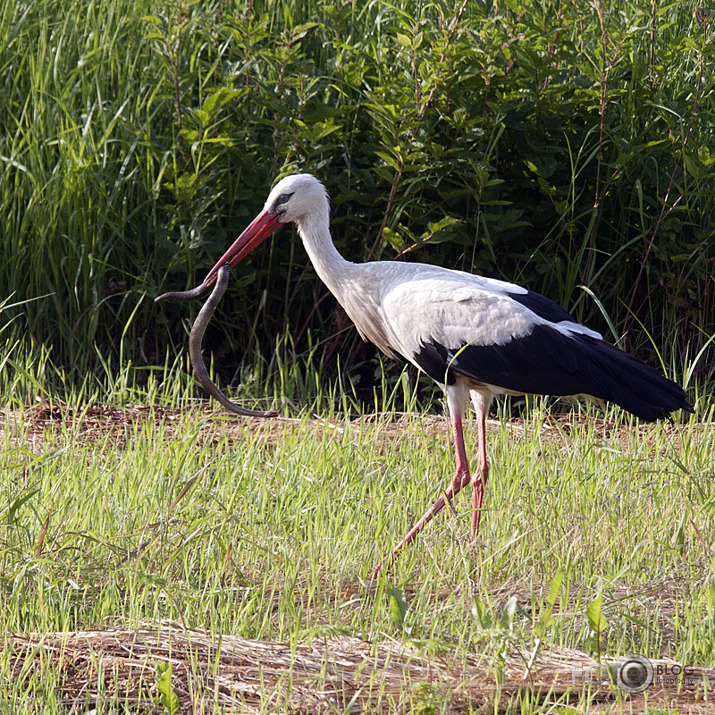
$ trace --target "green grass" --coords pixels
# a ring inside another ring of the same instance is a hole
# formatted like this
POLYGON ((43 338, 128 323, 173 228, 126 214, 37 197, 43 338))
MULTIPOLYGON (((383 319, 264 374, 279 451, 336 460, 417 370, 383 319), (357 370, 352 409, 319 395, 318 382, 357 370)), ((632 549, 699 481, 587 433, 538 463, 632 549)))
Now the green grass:
MULTIPOLYGON (((546 644, 590 650, 596 646, 586 609, 601 595, 607 627, 600 635, 601 649, 614 657, 630 652, 702 666, 715 666, 713 537, 715 432, 711 422, 641 426, 612 411, 604 423, 589 406, 584 417, 552 418, 538 400, 518 422, 502 416, 488 425, 488 448, 492 469, 480 537, 473 545, 469 538, 469 497, 456 498, 457 518, 445 511, 401 557, 383 581, 372 582, 369 571, 448 484, 454 465, 446 426, 434 416, 401 419, 395 409, 377 418, 348 421, 330 410, 320 423, 305 417, 277 423, 287 428, 269 438, 242 420, 195 408, 169 412, 158 403, 152 408, 104 407, 96 403, 5 410, 0 456, 0 631, 11 632, 77 630, 105 622, 135 628, 144 620, 172 619, 212 633, 287 642, 344 634, 367 640, 410 637, 428 652, 450 649, 492 654, 495 668, 504 647, 532 648, 538 633, 546 644), (563 572, 552 616, 540 625, 551 582, 563 572), (518 604, 506 631, 496 625, 510 597, 518 604), (389 593, 403 595, 409 610, 396 620, 389 593), (475 603, 484 611, 483 623, 474 619, 475 603)), ((31 688, 24 680, 7 685, 17 705, 44 698, 53 713, 51 665, 31 688)), ((181 400, 181 382, 161 394, 181 400)), ((476 431, 468 430, 467 449, 475 454, 476 431)))

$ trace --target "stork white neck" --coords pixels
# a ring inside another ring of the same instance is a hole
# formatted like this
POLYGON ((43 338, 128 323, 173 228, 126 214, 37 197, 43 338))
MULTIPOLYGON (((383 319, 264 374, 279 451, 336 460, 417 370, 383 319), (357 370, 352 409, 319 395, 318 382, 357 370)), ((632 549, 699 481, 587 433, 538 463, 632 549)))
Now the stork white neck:
POLYGON ((329 205, 327 197, 314 203, 311 209, 295 219, 299 234, 302 240, 307 253, 318 275, 332 293, 342 302, 344 281, 356 264, 346 260, 335 247, 330 233, 329 218, 329 205))

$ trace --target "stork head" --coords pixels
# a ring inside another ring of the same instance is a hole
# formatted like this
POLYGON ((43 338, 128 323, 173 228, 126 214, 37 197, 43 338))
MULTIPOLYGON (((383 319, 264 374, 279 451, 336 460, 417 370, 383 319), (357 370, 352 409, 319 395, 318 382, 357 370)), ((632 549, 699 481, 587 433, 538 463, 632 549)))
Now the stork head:
POLYGON ((232 268, 283 224, 294 221, 300 229, 313 220, 326 221, 329 208, 327 193, 323 184, 310 174, 294 174, 286 177, 279 181, 270 193, 261 212, 236 240, 207 275, 204 284, 208 285, 214 282, 219 268, 228 262, 232 268))
POLYGON ((325 187, 312 174, 294 174, 280 180, 272 190, 264 206, 264 213, 278 214, 280 223, 294 222, 298 223, 308 214, 319 211, 321 207, 327 203, 327 193, 325 187))

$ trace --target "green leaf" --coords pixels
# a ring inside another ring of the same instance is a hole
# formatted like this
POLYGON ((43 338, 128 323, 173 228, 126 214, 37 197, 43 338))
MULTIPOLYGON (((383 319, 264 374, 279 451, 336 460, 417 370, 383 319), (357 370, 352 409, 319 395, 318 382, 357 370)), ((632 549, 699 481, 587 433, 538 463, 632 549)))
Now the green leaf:
POLYGON ((396 35, 396 39, 398 43, 404 47, 408 48, 412 48, 412 38, 408 35, 397 32, 396 35))
POLYGON ((400 171, 400 167, 398 162, 394 155, 386 151, 380 150, 376 150, 375 154, 380 158, 387 164, 393 168, 397 171, 400 171))
POLYGON ((400 251, 404 246, 404 241, 400 234, 389 227, 384 227, 382 235, 383 237, 395 250, 400 251))
POLYGON ((386 590, 388 598, 390 615, 391 619, 400 632, 408 636, 411 634, 411 627, 407 625, 407 616, 409 608, 403 590, 393 586, 388 586, 386 590))
POLYGON ((208 125, 211 119, 210 114, 203 109, 197 109, 192 112, 192 118, 197 122, 203 126, 208 125))
POLYGON ((158 664, 156 671, 157 672, 156 679, 157 690, 160 696, 160 701, 168 713, 172 715, 178 710, 180 704, 179 699, 172 687, 171 682, 172 668, 170 663, 163 662, 158 664))
POLYGON ((715 156, 711 155, 710 148, 706 145, 701 145, 698 149, 698 160, 706 166, 708 166, 715 162, 715 156))
POLYGON ((319 26, 319 24, 315 22, 308 22, 294 27, 291 34, 293 40, 301 39, 312 29, 319 26))
POLYGON ((213 113, 221 108, 233 99, 242 94, 241 90, 233 90, 223 87, 210 94, 205 100, 202 105, 203 112, 213 113))
POLYGON ((587 605, 587 618, 589 623, 589 627, 596 633, 600 633, 605 630, 608 624, 602 612, 602 594, 599 593, 598 597, 592 602, 587 605))
POLYGON ((476 625, 479 630, 487 630, 491 628, 492 624, 491 619, 487 613, 485 604, 480 599, 475 599, 472 606, 471 613, 473 619, 476 625))
POLYGON ((506 604, 500 620, 500 625, 503 630, 511 630, 513 626, 513 621, 517 606, 517 600, 516 596, 511 596, 506 604))
POLYGON ((17 514, 20 508, 40 491, 40 488, 36 489, 30 490, 17 496, 13 502, 7 507, 7 512, 6 523, 11 524, 15 524, 17 520, 17 514))
POLYGON ((428 231, 423 233, 420 239, 423 240, 432 240, 435 236, 437 234, 454 225, 463 223, 460 219, 447 215, 438 221, 428 223, 428 231))
POLYGON ((178 504, 188 493, 193 492, 207 468, 208 464, 195 473, 191 478, 189 478, 176 497, 171 503, 168 508, 169 511, 173 511, 178 504))
POLYGON ((565 575, 563 568, 559 568, 551 582, 545 604, 543 605, 535 631, 536 638, 544 638, 548 629, 553 625, 554 621, 552 612, 561 589, 565 575))

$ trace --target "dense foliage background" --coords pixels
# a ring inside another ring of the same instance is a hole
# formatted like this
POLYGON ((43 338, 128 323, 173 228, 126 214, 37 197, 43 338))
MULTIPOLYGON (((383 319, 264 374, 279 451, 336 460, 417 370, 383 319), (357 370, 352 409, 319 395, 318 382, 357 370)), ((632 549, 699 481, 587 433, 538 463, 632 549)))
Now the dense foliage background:
MULTIPOLYGON (((162 363, 185 348, 187 304, 153 305, 159 292, 193 286, 259 209, 275 178, 292 171, 311 171, 326 183, 332 198, 334 239, 350 260, 390 259, 427 261, 515 281, 545 293, 628 349, 653 359, 655 345, 674 375, 712 388, 714 372, 708 339, 715 333, 715 248, 713 214, 715 199, 715 11, 689 3, 542 0, 328 3, 269 0, 158 3, 126 0, 6 2, 0 11, 0 276, 1 365, 6 372, 45 358, 72 383, 88 374, 162 363)), ((309 356, 326 376, 350 364, 354 376, 375 375, 371 349, 362 345, 315 275, 296 236, 286 228, 234 271, 234 278, 209 341, 230 379, 237 363, 256 366, 256 355, 309 356)))

